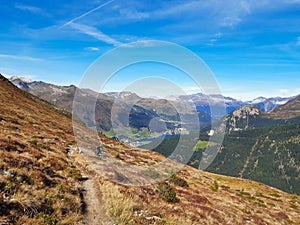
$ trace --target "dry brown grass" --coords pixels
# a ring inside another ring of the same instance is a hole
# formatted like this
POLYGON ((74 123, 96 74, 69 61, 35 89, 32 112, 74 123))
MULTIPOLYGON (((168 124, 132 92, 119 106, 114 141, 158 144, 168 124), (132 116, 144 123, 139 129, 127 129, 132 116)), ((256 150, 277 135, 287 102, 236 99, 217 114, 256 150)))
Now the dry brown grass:
POLYGON ((0 220, 13 224, 76 224, 82 217, 80 199, 81 184, 76 180, 78 176, 67 154, 67 150, 70 144, 74 143, 71 121, 52 106, 12 86, 6 79, 0 78, 0 159, 0 220))

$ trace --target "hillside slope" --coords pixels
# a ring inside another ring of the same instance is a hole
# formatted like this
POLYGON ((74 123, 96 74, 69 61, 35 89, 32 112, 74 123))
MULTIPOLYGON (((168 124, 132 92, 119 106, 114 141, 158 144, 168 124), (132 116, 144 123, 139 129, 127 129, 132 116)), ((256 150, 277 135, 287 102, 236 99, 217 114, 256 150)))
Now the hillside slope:
MULTIPOLYGON (((5 78, 0 77, 1 131, 0 130, 1 177, 0 185, 1 219, 1 224, 78 224, 84 214, 82 203, 82 191, 80 185, 81 176, 78 168, 94 180, 99 192, 87 196, 99 198, 107 214, 113 220, 113 224, 235 224, 300 224, 299 196, 287 194, 281 191, 256 182, 206 173, 187 166, 175 174, 175 170, 179 165, 172 163, 158 172, 170 177, 163 181, 159 181, 145 185, 131 185, 133 180, 138 180, 142 176, 155 180, 158 175, 156 170, 147 170, 148 166, 156 165, 166 160, 164 156, 146 150, 130 147, 109 139, 101 137, 105 147, 105 158, 95 157, 94 150, 87 145, 82 149, 82 154, 75 151, 76 147, 73 136, 71 120, 59 113, 60 111, 11 85, 5 78), (130 164, 131 168, 139 168, 142 174, 135 172, 130 173, 124 169, 118 171, 118 168, 127 168, 130 164)), ((92 214, 85 220, 98 225, 101 219, 97 213, 100 210, 93 199, 88 205, 92 214)), ((83 131, 82 135, 88 144, 95 142, 83 127, 78 127, 83 131)))
POLYGON ((98 174, 101 184, 100 189, 103 194, 103 198, 107 212, 114 220, 118 224, 212 224, 256 224, 299 224, 300 207, 299 196, 285 193, 277 189, 256 182, 243 179, 223 176, 200 171, 191 167, 186 166, 174 175, 174 171, 172 165, 159 171, 155 169, 145 169, 140 172, 127 173, 124 169, 117 170, 117 165, 126 168, 125 164, 137 168, 146 168, 150 165, 156 165, 164 161, 164 157, 154 152, 150 152, 142 149, 132 148, 108 139, 102 138, 108 154, 116 157, 106 159, 106 162, 97 159, 88 153, 84 154, 85 162, 82 166, 98 174), (154 183, 146 185, 131 185, 133 180, 137 180, 142 176, 149 176, 149 179, 156 179, 160 174, 165 174, 170 177, 164 181, 158 181, 154 183), (108 170, 106 163, 111 160, 108 170))
POLYGON ((0 162, 0 224, 73 224, 79 222, 82 216, 82 190, 81 185, 78 181, 81 177, 79 170, 74 166, 67 153, 74 140, 71 121, 62 111, 13 86, 10 82, 0 75, 0 162))

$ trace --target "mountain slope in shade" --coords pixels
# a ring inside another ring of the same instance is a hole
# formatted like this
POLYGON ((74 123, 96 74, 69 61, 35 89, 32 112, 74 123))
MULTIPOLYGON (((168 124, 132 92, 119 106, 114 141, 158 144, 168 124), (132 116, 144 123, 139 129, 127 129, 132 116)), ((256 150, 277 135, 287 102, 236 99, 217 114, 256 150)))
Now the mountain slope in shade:
MULTIPOLYGON (((80 219, 82 215, 79 185, 80 174, 74 164, 100 184, 98 188, 98 195, 88 195, 101 197, 102 205, 115 224, 207 224, 296 224, 300 223, 299 214, 299 196, 291 195, 262 184, 242 179, 233 178, 202 172, 187 166, 170 179, 165 182, 137 186, 125 185, 129 181, 138 178, 139 174, 129 176, 123 171, 116 171, 114 165, 129 165, 144 169, 148 165, 154 165, 165 160, 163 156, 149 151, 130 147, 103 137, 101 137, 105 147, 106 160, 101 160, 94 156, 94 150, 89 151, 88 146, 80 154, 70 148, 71 161, 65 151, 68 145, 74 145, 70 119, 59 113, 58 109, 14 87, 5 78, 0 77, 1 122, 0 138, 1 170, 0 209, 1 223, 30 224, 81 224, 80 219), (99 171, 99 168, 110 159, 112 166, 99 171)), ((88 143, 94 142, 88 130, 78 125, 88 143)), ((157 176, 156 170, 150 170, 143 173, 151 179, 157 176)), ((161 172, 168 174, 173 174, 171 166, 161 172)), ((96 212, 100 208, 89 208, 91 212, 96 212)))

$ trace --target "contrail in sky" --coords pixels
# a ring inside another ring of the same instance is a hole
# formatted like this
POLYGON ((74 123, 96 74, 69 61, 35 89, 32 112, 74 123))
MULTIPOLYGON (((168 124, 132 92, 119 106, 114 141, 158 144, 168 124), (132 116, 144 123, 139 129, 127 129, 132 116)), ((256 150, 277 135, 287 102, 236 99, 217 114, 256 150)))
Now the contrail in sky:
POLYGON ((116 0, 111 0, 107 2, 102 4, 102 5, 99 6, 79 16, 67 22, 58 28, 60 29, 66 26, 79 19, 84 17, 93 12, 111 3, 116 0))

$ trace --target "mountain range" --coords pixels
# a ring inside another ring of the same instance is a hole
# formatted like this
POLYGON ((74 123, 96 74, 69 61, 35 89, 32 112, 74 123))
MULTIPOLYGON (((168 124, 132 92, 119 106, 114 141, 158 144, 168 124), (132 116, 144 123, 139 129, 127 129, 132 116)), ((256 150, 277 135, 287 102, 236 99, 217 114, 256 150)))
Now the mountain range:
MULTIPOLYGON (((125 92, 97 93, 91 90, 85 89, 80 89, 73 85, 67 86, 60 86, 47 83, 34 81, 18 77, 11 77, 10 81, 18 87, 61 108, 71 111, 73 106, 73 100, 76 92, 79 101, 77 105, 82 105, 82 109, 78 108, 76 113, 89 127, 95 127, 101 131, 108 132, 112 129, 112 108, 116 116, 116 123, 121 124, 125 127, 129 126, 136 129, 147 128, 150 121, 158 120, 166 124, 166 127, 158 126, 156 130, 162 133, 180 126, 180 115, 183 115, 186 121, 190 121, 187 119, 195 113, 189 108, 195 106, 190 104, 195 104, 201 128, 203 128, 216 120, 216 118, 222 118, 225 113, 230 113, 234 110, 250 104, 256 107, 260 112, 269 111, 294 98, 295 97, 285 98, 265 98, 261 97, 253 100, 244 102, 232 98, 214 95, 209 96, 200 93, 191 95, 177 96, 169 96, 168 100, 155 98, 142 98, 135 94, 130 92, 125 92), (211 115, 211 107, 214 107, 217 115, 211 115), (129 121, 126 120, 126 112, 129 113, 129 121), (93 105, 96 101, 96 106, 93 105)), ((239 129, 238 127, 232 128, 233 121, 227 119, 227 129, 239 129)), ((260 119, 256 120, 256 124, 263 125, 268 122, 266 117, 262 123, 260 119)), ((115 133, 122 133, 122 131, 115 131, 115 133)), ((254 118, 250 116, 250 121, 254 118)))
MULTIPOLYGON (((185 103, 194 103, 197 109, 211 115, 211 110, 210 107, 212 106, 217 108, 225 106, 225 113, 227 114, 240 107, 248 105, 253 105, 257 107, 262 112, 266 112, 270 111, 275 108, 286 103, 290 100, 295 98, 295 96, 289 97, 284 98, 280 97, 271 98, 259 97, 249 101, 245 101, 237 100, 233 98, 219 95, 207 95, 200 93, 189 95, 172 96, 168 97, 174 101, 185 103)), ((219 113, 221 114, 212 115, 212 116, 218 119, 222 118, 225 114, 219 113)))
MULTIPOLYGON (((112 101, 117 98, 123 100, 128 103, 136 102, 142 99, 146 99, 139 104, 146 109, 157 109, 159 114, 169 116, 175 116, 174 109, 169 103, 168 106, 164 105, 167 99, 171 104, 175 104, 177 108, 184 107, 193 103, 197 110, 206 114, 201 114, 206 116, 209 115, 214 117, 214 119, 220 119, 226 114, 231 112, 236 109, 246 105, 254 105, 263 112, 267 112, 284 104, 290 100, 295 98, 297 96, 287 97, 277 97, 269 98, 261 97, 248 101, 242 101, 229 97, 214 95, 206 95, 202 93, 187 95, 169 96, 164 99, 160 99, 156 97, 150 98, 142 98, 133 93, 127 92, 122 93, 116 92, 101 93, 101 99, 108 99, 112 101), (216 115, 211 115, 211 111, 210 107, 222 107, 225 106, 225 111, 218 112, 218 109, 216 115)), ((70 104, 64 104, 60 102, 61 97, 57 98, 55 97, 68 94, 73 95, 71 90, 77 88, 73 85, 69 86, 60 86, 41 82, 33 81, 29 79, 21 77, 12 76, 9 80, 18 87, 43 99, 54 104, 57 104, 61 107, 70 109, 70 104)), ((80 90, 88 94, 96 95, 99 93, 89 90, 80 90)), ((207 123, 209 118, 207 118, 202 122, 207 123)))
MULTIPOLYGON (((88 144, 95 142, 90 134, 91 130, 86 128, 82 123, 75 124, 63 110, 13 86, 7 79, 0 75, 0 109, 1 113, 0 148, 1 159, 0 164, 0 220, 2 224, 98 224, 102 223, 111 224, 172 224, 299 224, 300 196, 292 195, 260 183, 239 178, 228 177, 197 170, 187 166, 183 167, 180 171, 174 172, 170 166, 160 171, 146 169, 167 160, 162 155, 146 150, 131 147, 107 138, 98 134, 105 147, 106 160, 99 159, 93 153, 94 149, 85 148, 78 152, 72 129, 74 125, 82 131, 82 136, 88 144), (144 177, 151 179, 157 179, 159 173, 165 174, 168 178, 148 185, 130 186, 130 181, 144 177), (142 173, 128 175, 125 170, 117 171, 115 166, 128 166, 140 168, 142 173), (110 166, 101 171, 100 166, 108 162, 110 166)), ((175 163, 170 165, 180 166, 175 163)))
POLYGON ((191 107, 187 104, 179 102, 174 102, 166 99, 142 98, 135 94, 130 92, 123 92, 119 93, 115 92, 107 93, 97 93, 91 90, 77 88, 73 85, 69 86, 59 86, 42 82, 24 80, 23 78, 13 77, 9 80, 16 86, 40 98, 68 111, 72 111, 74 97, 76 92, 78 105, 82 105, 83 109, 77 109, 77 116, 83 119, 87 125, 91 127, 95 126, 102 131, 109 131, 112 127, 112 111, 113 109, 118 122, 124 126, 128 126, 139 129, 148 126, 149 122, 154 119, 162 120, 167 125, 166 129, 173 129, 177 127, 180 120, 180 116, 189 117, 196 113, 202 126, 210 124, 212 119, 207 113, 200 111, 193 111, 191 107), (126 124, 126 112, 129 112, 129 124, 126 124), (96 101, 96 106, 92 105, 96 101))

